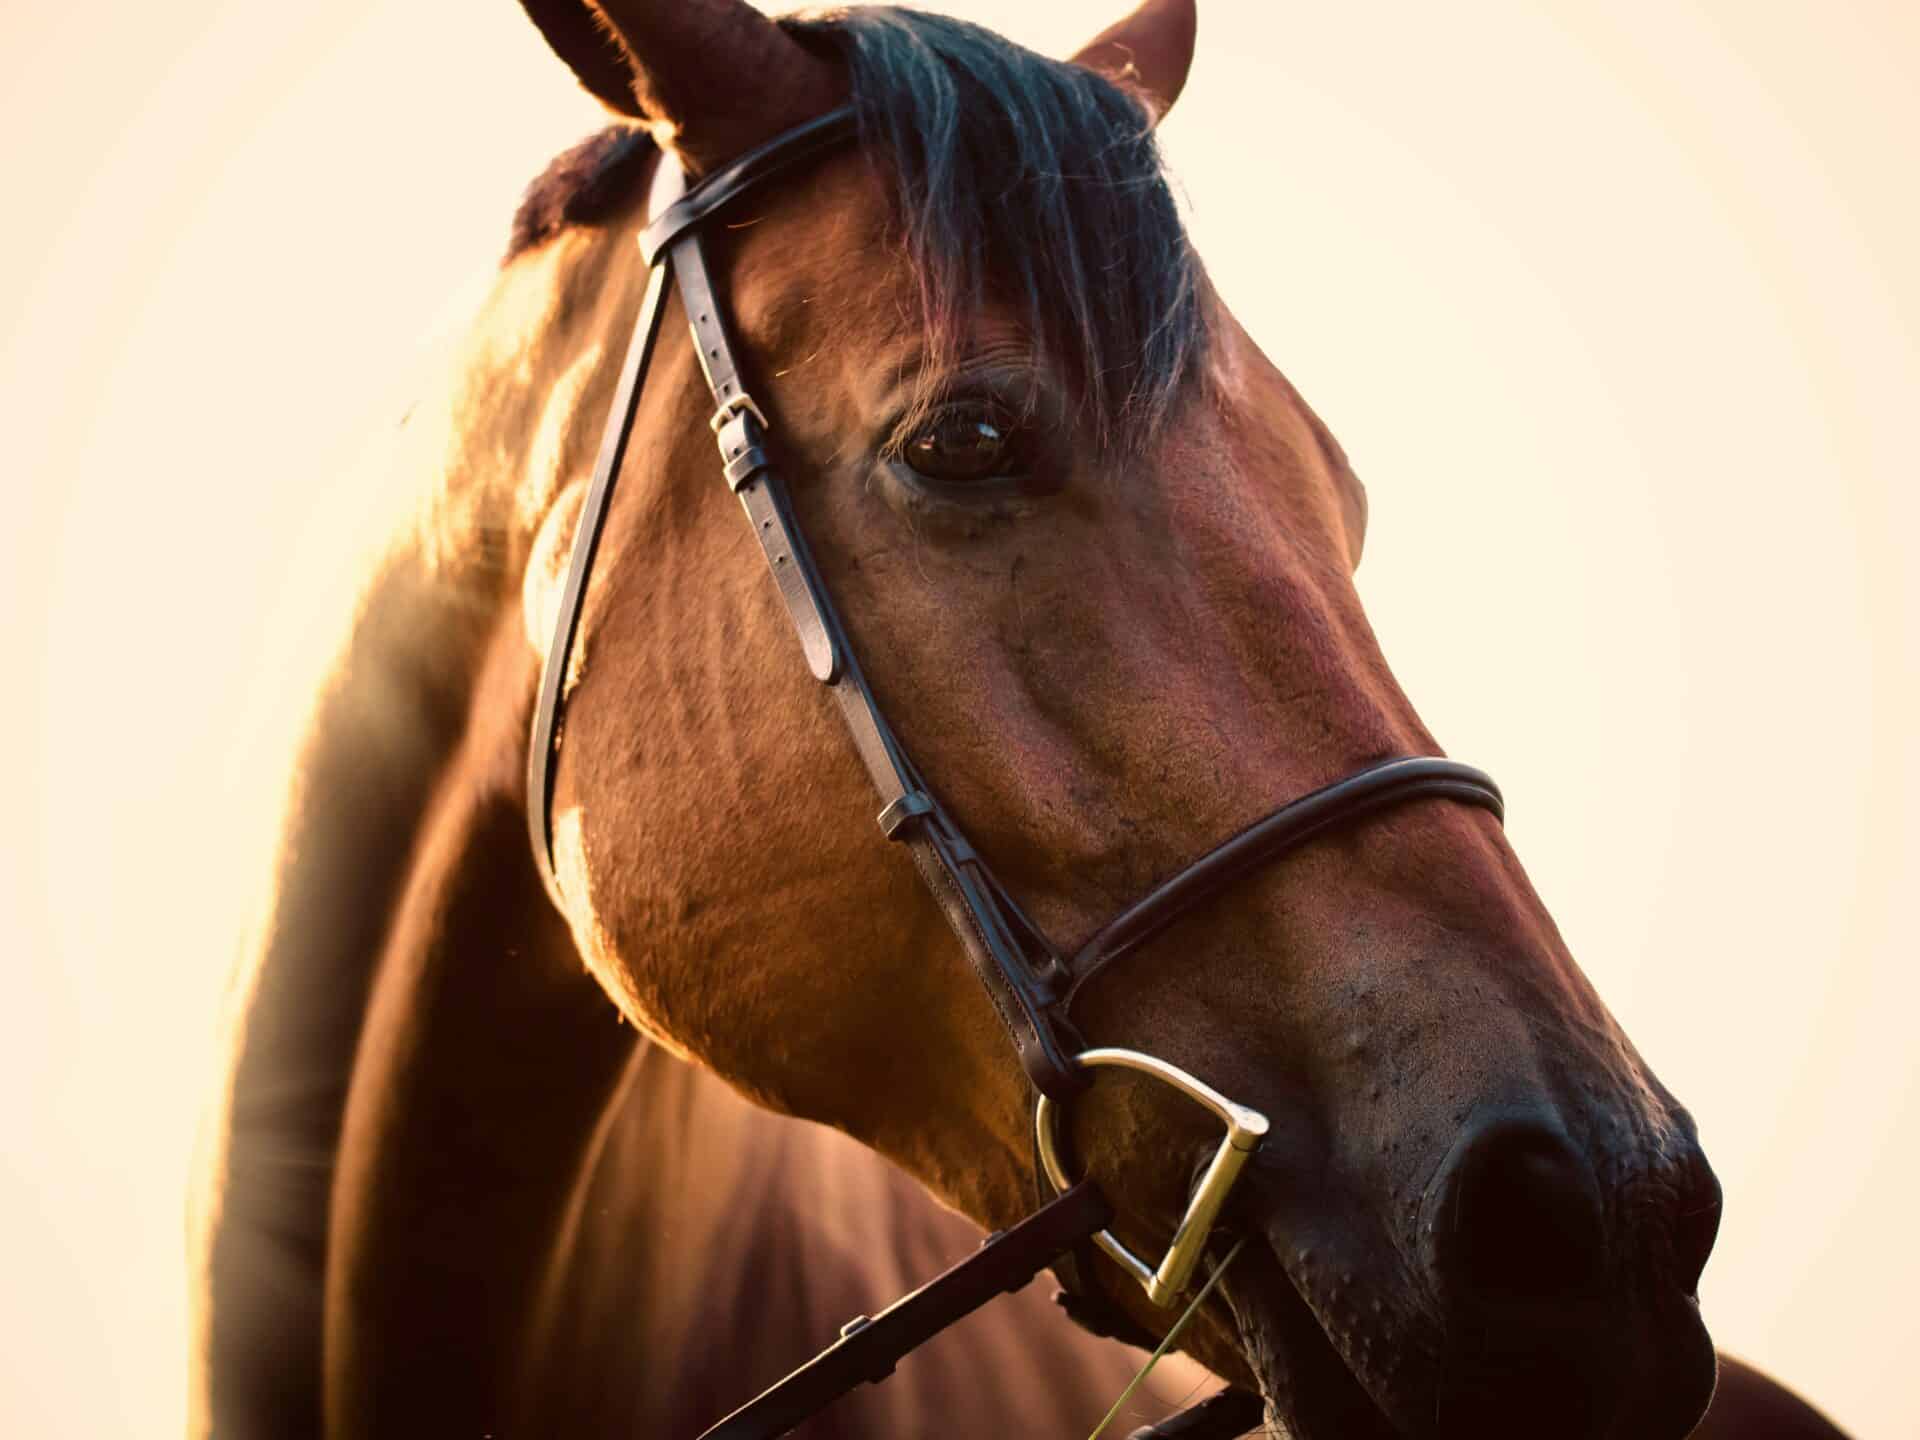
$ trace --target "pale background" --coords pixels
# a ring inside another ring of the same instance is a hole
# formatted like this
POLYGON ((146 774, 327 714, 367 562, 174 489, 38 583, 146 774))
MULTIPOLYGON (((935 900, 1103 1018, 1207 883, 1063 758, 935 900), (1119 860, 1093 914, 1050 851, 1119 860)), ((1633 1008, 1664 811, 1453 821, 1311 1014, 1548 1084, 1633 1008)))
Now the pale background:
MULTIPOLYGON (((1371 489, 1374 519, 1361 585, 1390 657, 1443 744, 1496 772, 1511 798, 1510 831, 1588 972, 1662 1076, 1694 1107, 1730 1200, 1704 1298, 1718 1340, 1792 1380, 1862 1436, 1911 1436, 1919 1090, 1911 1031, 1920 1002, 1911 906, 1920 869, 1920 587, 1909 564, 1916 522, 1920 219, 1914 182, 1920 7, 1810 0, 1306 5, 1205 0, 1194 83, 1164 131, 1201 250, 1242 317, 1343 438, 1371 489)), ((369 456, 403 408, 431 339, 464 314, 500 247, 518 187, 597 118, 511 4, 277 6, 214 0, 31 7, 0 8, 0 549, 8 838, 0 855, 0 1429, 10 1436, 168 1435, 183 1405, 182 1191, 219 988, 264 842, 272 766, 308 681, 312 640, 338 624, 340 557, 382 502, 369 456)), ((1067 50, 1111 18, 1107 0, 953 0, 953 7, 1046 50, 1067 50)))

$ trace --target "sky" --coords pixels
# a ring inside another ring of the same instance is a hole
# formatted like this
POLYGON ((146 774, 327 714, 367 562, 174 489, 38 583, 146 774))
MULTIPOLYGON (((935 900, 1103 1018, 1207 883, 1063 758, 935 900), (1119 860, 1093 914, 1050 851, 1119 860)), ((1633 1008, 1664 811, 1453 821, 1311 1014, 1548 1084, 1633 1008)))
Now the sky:
MULTIPOLYGON (((1584 968, 1660 1076, 1694 1111, 1729 1201, 1702 1300, 1717 1341, 1791 1381, 1859 1435, 1918 1435, 1909 1353, 1920 1258, 1909 1232, 1920 1147, 1913 894, 1920 877, 1920 587, 1910 557, 1920 516, 1920 201, 1910 157, 1920 126, 1920 10, 1902 3, 1510 0, 1320 6, 1205 0, 1191 85, 1162 130, 1197 244, 1227 301, 1343 440, 1371 494, 1361 594, 1403 685, 1450 753, 1493 770, 1509 796, 1509 833, 1584 968)), ((379 464, 387 436, 486 285, 520 186, 599 119, 512 4, 263 6, 228 0, 0 8, 0 425, 7 510, 0 532, 0 752, 13 757, 0 892, 0 1428, 25 1436, 164 1435, 184 1405, 183 1193, 223 984, 265 859, 277 782, 358 543, 398 502, 379 464)), ((954 0, 945 8, 1064 54, 1114 18, 1117 3, 954 0)))

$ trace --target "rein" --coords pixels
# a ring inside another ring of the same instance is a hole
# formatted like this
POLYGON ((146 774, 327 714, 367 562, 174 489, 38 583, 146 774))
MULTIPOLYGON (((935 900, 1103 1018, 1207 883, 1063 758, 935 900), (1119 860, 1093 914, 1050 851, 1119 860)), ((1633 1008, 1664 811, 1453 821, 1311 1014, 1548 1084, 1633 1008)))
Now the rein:
MULTIPOLYGON (((874 1317, 856 1317, 827 1350, 707 1431, 700 1440, 772 1440, 858 1385, 885 1379, 898 1360, 999 1293, 1022 1287, 1047 1266, 1093 1241, 1138 1281, 1156 1306, 1171 1307, 1188 1286, 1242 1167, 1267 1133, 1267 1120, 1157 1056, 1111 1047, 1090 1050, 1068 1017, 1072 1002, 1086 981, 1187 913, 1324 832, 1413 799, 1444 798, 1503 814, 1503 798, 1490 776, 1438 756, 1383 761, 1292 801, 1220 844, 1129 907, 1071 955, 1048 940, 965 837, 894 734, 865 679, 767 448, 768 420, 746 387, 701 240, 704 223, 734 199, 857 137, 857 112, 847 106, 784 133, 688 190, 677 164, 662 151, 639 244, 651 271, 576 534, 535 708, 528 762, 528 822, 536 866, 556 907, 566 910, 554 865, 551 808, 566 676, 591 570, 657 338, 669 279, 676 283, 715 406, 711 419, 726 483, 746 512, 815 680, 830 688, 878 797, 877 822, 886 837, 906 847, 988 994, 1036 1091, 1035 1138, 1042 1170, 1060 1194, 1021 1223, 987 1238, 978 1252, 874 1317), (1058 1131, 1061 1114, 1101 1067, 1129 1068, 1166 1083, 1212 1111, 1228 1128, 1165 1252, 1157 1262, 1137 1256, 1111 1233, 1112 1209, 1091 1180, 1069 1180, 1058 1131)), ((1260 1424, 1261 1402, 1249 1392, 1231 1389, 1134 1436, 1222 1440, 1260 1424)), ((1138 1333, 1113 1303, 1090 1293, 1069 1296, 1068 1312, 1104 1333, 1138 1333)), ((1224 1262, 1160 1345, 1167 1349, 1224 1268, 1224 1262)))

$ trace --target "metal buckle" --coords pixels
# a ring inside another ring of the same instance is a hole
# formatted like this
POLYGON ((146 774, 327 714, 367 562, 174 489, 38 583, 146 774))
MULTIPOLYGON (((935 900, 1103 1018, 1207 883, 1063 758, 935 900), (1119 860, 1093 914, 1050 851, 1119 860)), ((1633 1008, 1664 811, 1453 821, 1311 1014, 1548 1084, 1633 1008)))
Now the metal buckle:
POLYGON ((722 427, 737 413, 745 412, 753 416, 763 431, 771 431, 771 426, 755 400, 746 391, 740 391, 724 400, 709 419, 710 430, 717 436, 722 427))
MULTIPOLYGON (((1138 1281, 1156 1306, 1169 1307, 1185 1288, 1198 1265, 1211 1230, 1245 1162, 1267 1133, 1270 1125, 1263 1115, 1228 1099, 1192 1075, 1154 1056, 1125 1048, 1103 1047, 1083 1051, 1073 1062, 1080 1067, 1110 1066, 1138 1071, 1166 1083, 1209 1109, 1227 1125, 1227 1132, 1206 1171, 1158 1267, 1149 1264, 1106 1229, 1094 1234, 1094 1242, 1138 1281)), ((1043 1093, 1036 1102, 1035 1125, 1040 1161, 1050 1181, 1062 1192, 1073 1183, 1062 1166, 1057 1133, 1059 1108, 1043 1093)))

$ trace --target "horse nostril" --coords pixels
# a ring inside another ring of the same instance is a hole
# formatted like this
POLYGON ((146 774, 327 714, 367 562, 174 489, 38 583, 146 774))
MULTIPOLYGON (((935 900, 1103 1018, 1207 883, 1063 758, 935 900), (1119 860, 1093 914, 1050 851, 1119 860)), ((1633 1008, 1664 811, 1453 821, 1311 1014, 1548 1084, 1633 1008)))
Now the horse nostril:
POLYGON ((1546 1299, 1591 1289, 1600 1277, 1604 1237, 1599 1192, 1590 1168, 1558 1130, 1533 1119, 1504 1119, 1483 1125, 1462 1139, 1437 1179, 1436 1259, 1448 1284, 1484 1302, 1546 1299))
POLYGON ((1688 1171, 1689 1185, 1682 1191, 1674 1227, 1674 1254, 1677 1276, 1687 1294, 1697 1294, 1698 1283, 1714 1245, 1722 1216, 1722 1190, 1715 1173, 1697 1150, 1688 1171))

